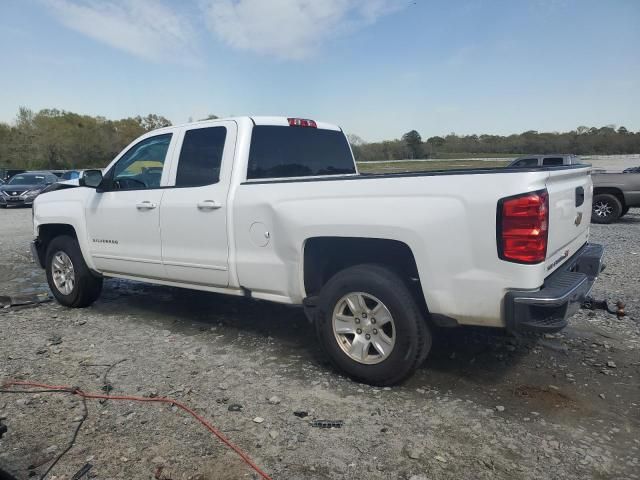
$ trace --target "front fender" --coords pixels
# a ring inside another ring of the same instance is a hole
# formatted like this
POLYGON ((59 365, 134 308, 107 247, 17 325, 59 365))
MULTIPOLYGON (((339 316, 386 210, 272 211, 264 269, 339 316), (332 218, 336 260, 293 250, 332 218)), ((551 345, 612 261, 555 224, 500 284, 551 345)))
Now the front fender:
POLYGON ((36 198, 33 208, 34 237, 38 238, 42 227, 47 224, 68 225, 74 229, 84 259, 88 267, 92 270, 96 270, 89 248, 85 214, 85 207, 88 195, 96 192, 86 188, 75 188, 49 192, 36 198))

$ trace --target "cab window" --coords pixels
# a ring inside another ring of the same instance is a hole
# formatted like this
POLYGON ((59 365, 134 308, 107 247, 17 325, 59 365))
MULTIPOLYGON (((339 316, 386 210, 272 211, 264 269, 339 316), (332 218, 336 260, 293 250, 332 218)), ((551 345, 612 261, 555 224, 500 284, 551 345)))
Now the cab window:
POLYGON ((525 158, 527 159, 522 159, 516 162, 511 166, 515 167, 533 167, 538 166, 538 159, 536 158, 525 158))
POLYGON ((113 190, 140 190, 160 187, 161 178, 172 134, 163 134, 144 139, 126 152, 112 169, 111 182, 113 190))

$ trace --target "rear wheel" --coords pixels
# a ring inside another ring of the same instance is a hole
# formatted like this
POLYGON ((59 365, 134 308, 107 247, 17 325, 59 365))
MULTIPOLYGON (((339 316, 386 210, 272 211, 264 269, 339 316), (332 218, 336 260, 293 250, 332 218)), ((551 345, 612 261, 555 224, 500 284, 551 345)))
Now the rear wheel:
POLYGON ((431 346, 431 336, 425 319, 413 296, 401 278, 391 270, 377 265, 359 265, 341 271, 330 280, 321 291, 318 304, 319 310, 316 325, 319 340, 334 365, 339 369, 356 380, 375 385, 390 385, 398 383, 411 374, 424 359, 431 346))
POLYGON ((89 306, 99 297, 102 289, 103 279, 93 274, 89 269, 85 262, 76 238, 68 236, 60 236, 51 240, 47 249, 46 258, 46 273, 49 286, 53 294, 60 304, 69 307, 80 308, 89 306))
POLYGON ((620 218, 623 209, 620 201, 615 195, 603 193, 604 194, 596 194, 593 199, 592 210, 592 223, 608 224, 620 218))

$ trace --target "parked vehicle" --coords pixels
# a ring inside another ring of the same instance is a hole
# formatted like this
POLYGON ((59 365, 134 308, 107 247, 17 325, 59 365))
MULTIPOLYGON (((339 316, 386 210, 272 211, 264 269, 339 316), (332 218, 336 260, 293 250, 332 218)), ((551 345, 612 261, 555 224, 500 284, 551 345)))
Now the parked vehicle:
POLYGON ((35 198, 49 185, 54 183, 58 180, 56 176, 50 172, 45 171, 41 172, 28 172, 15 175, 5 184, 0 187, 0 208, 5 208, 8 206, 28 206, 32 205, 35 198))
POLYGON ((623 173, 640 173, 640 166, 636 166, 638 167, 631 167, 623 170, 623 173))
POLYGON ((517 158, 508 165, 509 168, 522 167, 549 166, 570 165, 581 164, 583 163, 580 157, 572 154, 555 154, 551 155, 533 155, 517 158))
POLYGON ((80 178, 82 171, 83 170, 69 170, 67 171, 61 173, 60 178, 62 180, 75 180, 80 178))
POLYGON ((6 184, 6 181, 10 179, 11 177, 20 173, 24 173, 26 171, 22 169, 16 169, 0 168, 0 180, 3 180, 6 184))
POLYGON ((79 186, 47 193, 35 199, 32 253, 46 272, 50 288, 61 305, 84 308, 99 298, 104 277, 124 278, 303 306, 308 317, 313 321, 322 346, 337 367, 355 379, 377 385, 395 384, 408 376, 430 353, 432 326, 472 325, 520 330, 554 331, 562 329, 590 290, 601 269, 602 246, 588 243, 591 179, 588 166, 573 165, 527 168, 483 169, 359 176, 347 139, 339 127, 312 120, 276 117, 244 117, 168 127, 147 133, 128 146, 104 171, 87 171, 79 186))
POLYGON ((608 224, 627 214, 630 208, 640 207, 640 173, 626 173, 602 173, 592 174, 592 178, 594 190, 592 209, 592 222, 608 224))

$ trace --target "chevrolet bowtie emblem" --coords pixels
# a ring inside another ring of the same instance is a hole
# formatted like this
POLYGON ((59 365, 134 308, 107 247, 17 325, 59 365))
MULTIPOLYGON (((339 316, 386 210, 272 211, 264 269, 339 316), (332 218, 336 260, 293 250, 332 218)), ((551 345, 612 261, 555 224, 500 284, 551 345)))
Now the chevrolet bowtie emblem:
POLYGON ((576 216, 575 220, 574 222, 576 226, 579 226, 581 223, 583 215, 582 212, 579 212, 576 216))

